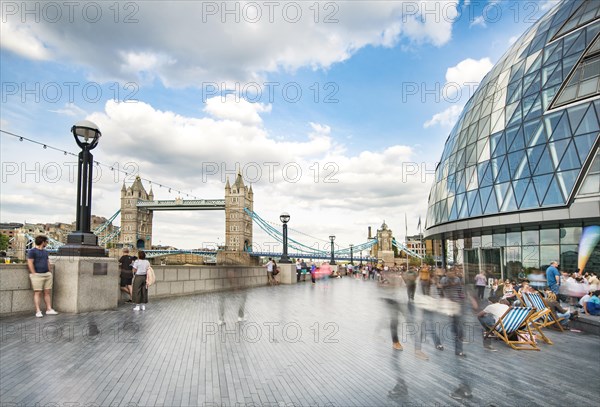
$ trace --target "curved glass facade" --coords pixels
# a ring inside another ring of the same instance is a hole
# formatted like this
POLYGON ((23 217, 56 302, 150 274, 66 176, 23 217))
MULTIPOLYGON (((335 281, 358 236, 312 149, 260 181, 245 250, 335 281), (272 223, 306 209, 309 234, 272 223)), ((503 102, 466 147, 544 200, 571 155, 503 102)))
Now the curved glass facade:
MULTIPOLYGON (((487 75, 467 104, 447 140, 429 197, 427 220, 427 228, 461 220, 521 211, 566 206, 575 194, 575 186, 581 184, 582 168, 590 167, 595 154, 593 150, 599 136, 600 98, 600 1, 568 0, 559 4, 522 35, 487 75)), ((596 180, 600 175, 588 172, 596 180)), ((595 188, 591 180, 589 188, 595 188)))
POLYGON ((600 87, 600 0, 567 0, 561 2, 521 36, 482 81, 478 89, 466 105, 446 142, 429 197, 426 225, 426 237, 442 240, 441 253, 433 253, 443 264, 461 268, 468 283, 481 269, 488 277, 517 279, 527 275, 534 285, 545 286, 545 270, 552 260, 560 261, 562 270, 600 273, 600 87))

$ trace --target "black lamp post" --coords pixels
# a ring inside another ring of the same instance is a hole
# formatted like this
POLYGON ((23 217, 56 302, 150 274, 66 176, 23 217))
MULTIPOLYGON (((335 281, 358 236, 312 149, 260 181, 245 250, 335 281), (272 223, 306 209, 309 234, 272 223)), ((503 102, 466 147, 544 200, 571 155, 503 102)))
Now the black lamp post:
POLYGON ((360 265, 362 268, 363 262, 363 252, 361 249, 360 254, 360 265))
POLYGON ((288 233, 287 224, 290 220, 290 216, 286 211, 280 215, 280 220, 283 224, 283 251, 282 255, 280 259, 280 263, 286 264, 290 264, 291 262, 288 256, 288 233))
POLYGON ((353 246, 355 245, 351 244, 349 245, 350 249, 350 264, 354 265, 353 264, 353 246))
POLYGON ((336 265, 336 263, 334 257, 334 245, 335 237, 334 235, 330 235, 329 238, 331 242, 331 254, 330 265, 336 265))
POLYGON ((77 209, 76 220, 76 230, 67 236, 67 244, 59 248, 58 255, 65 256, 100 257, 106 257, 105 249, 99 246, 97 236, 91 232, 91 208, 93 168, 93 156, 90 151, 97 146, 101 133, 97 125, 87 120, 83 120, 75 124, 71 129, 76 142, 82 150, 79 154, 78 159, 77 209))

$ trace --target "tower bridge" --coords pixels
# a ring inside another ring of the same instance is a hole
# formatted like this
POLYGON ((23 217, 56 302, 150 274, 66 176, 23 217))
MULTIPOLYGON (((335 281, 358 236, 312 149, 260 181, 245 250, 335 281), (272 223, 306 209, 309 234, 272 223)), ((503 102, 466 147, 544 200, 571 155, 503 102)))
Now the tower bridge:
MULTIPOLYGON (((179 197, 173 200, 155 200, 152 187, 147 192, 138 175, 130 187, 123 184, 121 191, 121 208, 111 219, 121 212, 121 225, 118 243, 124 247, 132 247, 145 250, 148 257, 160 257, 179 254, 194 254, 208 258, 212 261, 234 264, 250 264, 257 263, 259 257, 279 257, 281 253, 257 251, 253 251, 253 224, 255 223, 277 242, 282 243, 283 239, 279 225, 275 225, 261 218, 254 210, 254 194, 251 186, 245 186, 242 177, 239 172, 233 184, 227 179, 224 191, 225 199, 203 199, 185 200, 179 197), (153 216, 155 211, 177 211, 175 210, 225 211, 225 243, 217 249, 190 249, 160 250, 152 249, 153 216)), ((421 257, 394 239, 392 232, 384 221, 375 236, 371 237, 370 227, 367 241, 353 246, 354 253, 350 247, 335 250, 334 257, 339 260, 366 260, 374 258, 388 262, 394 262, 394 247, 414 257, 421 257), (362 256, 363 251, 369 254, 362 256)), ((292 257, 311 259, 329 259, 332 253, 328 250, 316 249, 290 238, 288 246, 292 257)))

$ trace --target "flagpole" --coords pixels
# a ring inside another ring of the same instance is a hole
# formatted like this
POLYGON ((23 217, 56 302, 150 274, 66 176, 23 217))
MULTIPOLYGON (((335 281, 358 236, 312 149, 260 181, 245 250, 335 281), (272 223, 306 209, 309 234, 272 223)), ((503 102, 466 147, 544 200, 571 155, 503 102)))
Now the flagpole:
MULTIPOLYGON (((423 238, 422 231, 421 218, 419 215, 419 230, 420 242, 421 250, 423 250, 423 238)), ((421 267, 423 266, 423 262, 424 252, 425 251, 421 252, 421 267)))
POLYGON ((407 216, 405 212, 405 245, 406 263, 406 269, 408 272, 409 266, 409 255, 407 249, 408 251, 408 235, 407 220, 407 216))

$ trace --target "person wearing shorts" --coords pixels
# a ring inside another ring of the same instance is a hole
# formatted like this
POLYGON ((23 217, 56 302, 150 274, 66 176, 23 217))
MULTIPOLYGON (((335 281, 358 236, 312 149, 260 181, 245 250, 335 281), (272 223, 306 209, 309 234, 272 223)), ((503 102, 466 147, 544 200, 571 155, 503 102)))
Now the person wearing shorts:
POLYGON ((40 304, 42 293, 44 293, 44 301, 46 305, 46 315, 57 315, 58 313, 52 308, 51 299, 51 292, 53 285, 53 277, 50 271, 50 265, 48 252, 45 249, 48 243, 48 237, 41 235, 35 238, 35 247, 29 250, 27 254, 27 260, 31 283, 34 294, 34 303, 36 311, 35 316, 39 318, 44 316, 40 308, 40 304))

